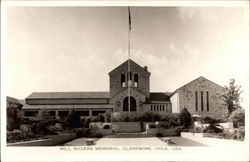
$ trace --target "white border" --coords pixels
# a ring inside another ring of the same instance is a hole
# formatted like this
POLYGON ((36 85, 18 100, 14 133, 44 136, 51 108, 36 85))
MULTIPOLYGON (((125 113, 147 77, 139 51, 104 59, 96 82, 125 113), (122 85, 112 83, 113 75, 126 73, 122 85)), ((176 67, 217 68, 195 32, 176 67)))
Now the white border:
MULTIPOLYGON (((169 151, 165 152, 153 151, 130 151, 126 152, 108 151, 92 152, 94 151, 59 151, 59 147, 6 147, 6 105, 7 65, 7 25, 6 27, 7 19, 7 8, 14 6, 66 6, 194 6, 199 7, 197 6, 238 7, 244 7, 246 12, 246 22, 249 26, 249 1, 176 1, 14 1, 3 1, 1 7, 1 41, 1 90, 1 130, 1 157, 3 161, 76 161, 118 161, 167 161, 169 160, 194 161, 226 160, 230 161, 237 160, 243 160, 247 161, 249 158, 249 118, 249 109, 246 108, 246 128, 246 149, 245 156, 234 155, 234 151, 227 154, 226 159, 223 152, 226 148, 221 148, 220 154, 211 148, 189 147, 182 147, 182 151, 169 151)), ((249 44, 249 32, 246 39, 249 44)), ((75 147, 69 147, 72 149, 75 147)))

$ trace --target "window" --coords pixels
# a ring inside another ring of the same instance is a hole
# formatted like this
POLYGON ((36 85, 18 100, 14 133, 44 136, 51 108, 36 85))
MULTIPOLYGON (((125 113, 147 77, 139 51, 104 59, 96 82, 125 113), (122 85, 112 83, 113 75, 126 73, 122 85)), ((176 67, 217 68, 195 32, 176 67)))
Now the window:
POLYGON ((92 116, 98 116, 98 114, 103 114, 107 112, 105 111, 92 111, 92 116))
POLYGON ((25 116, 29 116, 29 117, 33 116, 34 117, 38 115, 38 111, 25 111, 24 114, 25 116))
POLYGON ((128 72, 127 75, 128 80, 132 80, 132 72, 128 72))
POLYGON ((50 111, 48 112, 49 116, 55 116, 55 111, 50 111))
POLYGON ((198 110, 198 92, 196 90, 195 95, 195 106, 197 112, 198 110))
POLYGON ((134 87, 138 87, 138 74, 135 74, 134 77, 134 87))
POLYGON ((201 90, 201 111, 203 111, 203 92, 201 90))
POLYGON ((209 111, 209 92, 207 90, 206 94, 207 98, 207 111, 209 111))
POLYGON ((67 117, 69 113, 69 111, 59 111, 58 113, 59 117, 63 119, 67 117))
POLYGON ((89 116, 89 111, 78 111, 79 115, 82 116, 89 116))
POLYGON ((157 111, 159 111, 158 108, 158 104, 157 107, 157 111))
POLYGON ((123 74, 121 74, 121 87, 125 87, 125 75, 123 74))
POLYGON ((156 105, 154 105, 154 111, 156 111, 156 105))

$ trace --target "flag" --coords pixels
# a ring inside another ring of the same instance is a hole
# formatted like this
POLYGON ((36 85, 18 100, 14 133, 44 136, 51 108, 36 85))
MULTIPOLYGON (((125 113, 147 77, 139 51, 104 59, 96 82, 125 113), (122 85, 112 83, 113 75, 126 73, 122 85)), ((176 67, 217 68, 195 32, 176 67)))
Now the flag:
POLYGON ((129 16, 128 14, 129 18, 129 29, 131 32, 131 20, 130 11, 130 7, 128 7, 128 12, 129 16))

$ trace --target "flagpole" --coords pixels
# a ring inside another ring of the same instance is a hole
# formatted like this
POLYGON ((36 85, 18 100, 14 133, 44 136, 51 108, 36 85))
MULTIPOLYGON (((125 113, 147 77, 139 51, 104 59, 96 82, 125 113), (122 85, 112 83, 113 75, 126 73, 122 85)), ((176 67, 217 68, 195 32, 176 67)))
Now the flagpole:
POLYGON ((129 85, 130 81, 130 77, 132 78, 130 75, 130 38, 131 24, 130 8, 131 7, 128 7, 128 16, 129 24, 128 39, 128 76, 127 74, 128 80, 128 110, 130 113, 131 108, 130 110, 130 83, 129 85))

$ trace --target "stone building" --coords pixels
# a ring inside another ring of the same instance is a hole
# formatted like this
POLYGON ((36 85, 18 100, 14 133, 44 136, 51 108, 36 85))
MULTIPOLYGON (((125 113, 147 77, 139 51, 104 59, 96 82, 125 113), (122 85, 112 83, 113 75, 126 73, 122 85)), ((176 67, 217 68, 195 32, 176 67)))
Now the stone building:
POLYGON ((109 92, 34 92, 25 99, 25 103, 22 109, 24 117, 32 118, 36 118, 40 110, 46 110, 52 116, 63 118, 72 110, 78 111, 83 116, 96 116, 108 112, 155 112, 160 114, 175 113, 179 113, 185 106, 192 114, 197 113, 204 115, 216 116, 222 114, 222 107, 220 95, 225 91, 224 88, 202 77, 199 78, 179 88, 174 93, 154 92, 150 92, 150 73, 146 66, 142 67, 133 61, 129 59, 117 67, 109 73, 110 87, 109 92))
POLYGON ((223 100, 221 96, 226 92, 226 89, 207 79, 203 77, 200 77, 179 88, 174 92, 171 94, 170 99, 172 106, 172 113, 176 113, 180 112, 182 108, 187 108, 190 113, 193 114, 197 114, 203 116, 207 116, 220 117, 225 115, 225 106, 223 106, 223 100))

